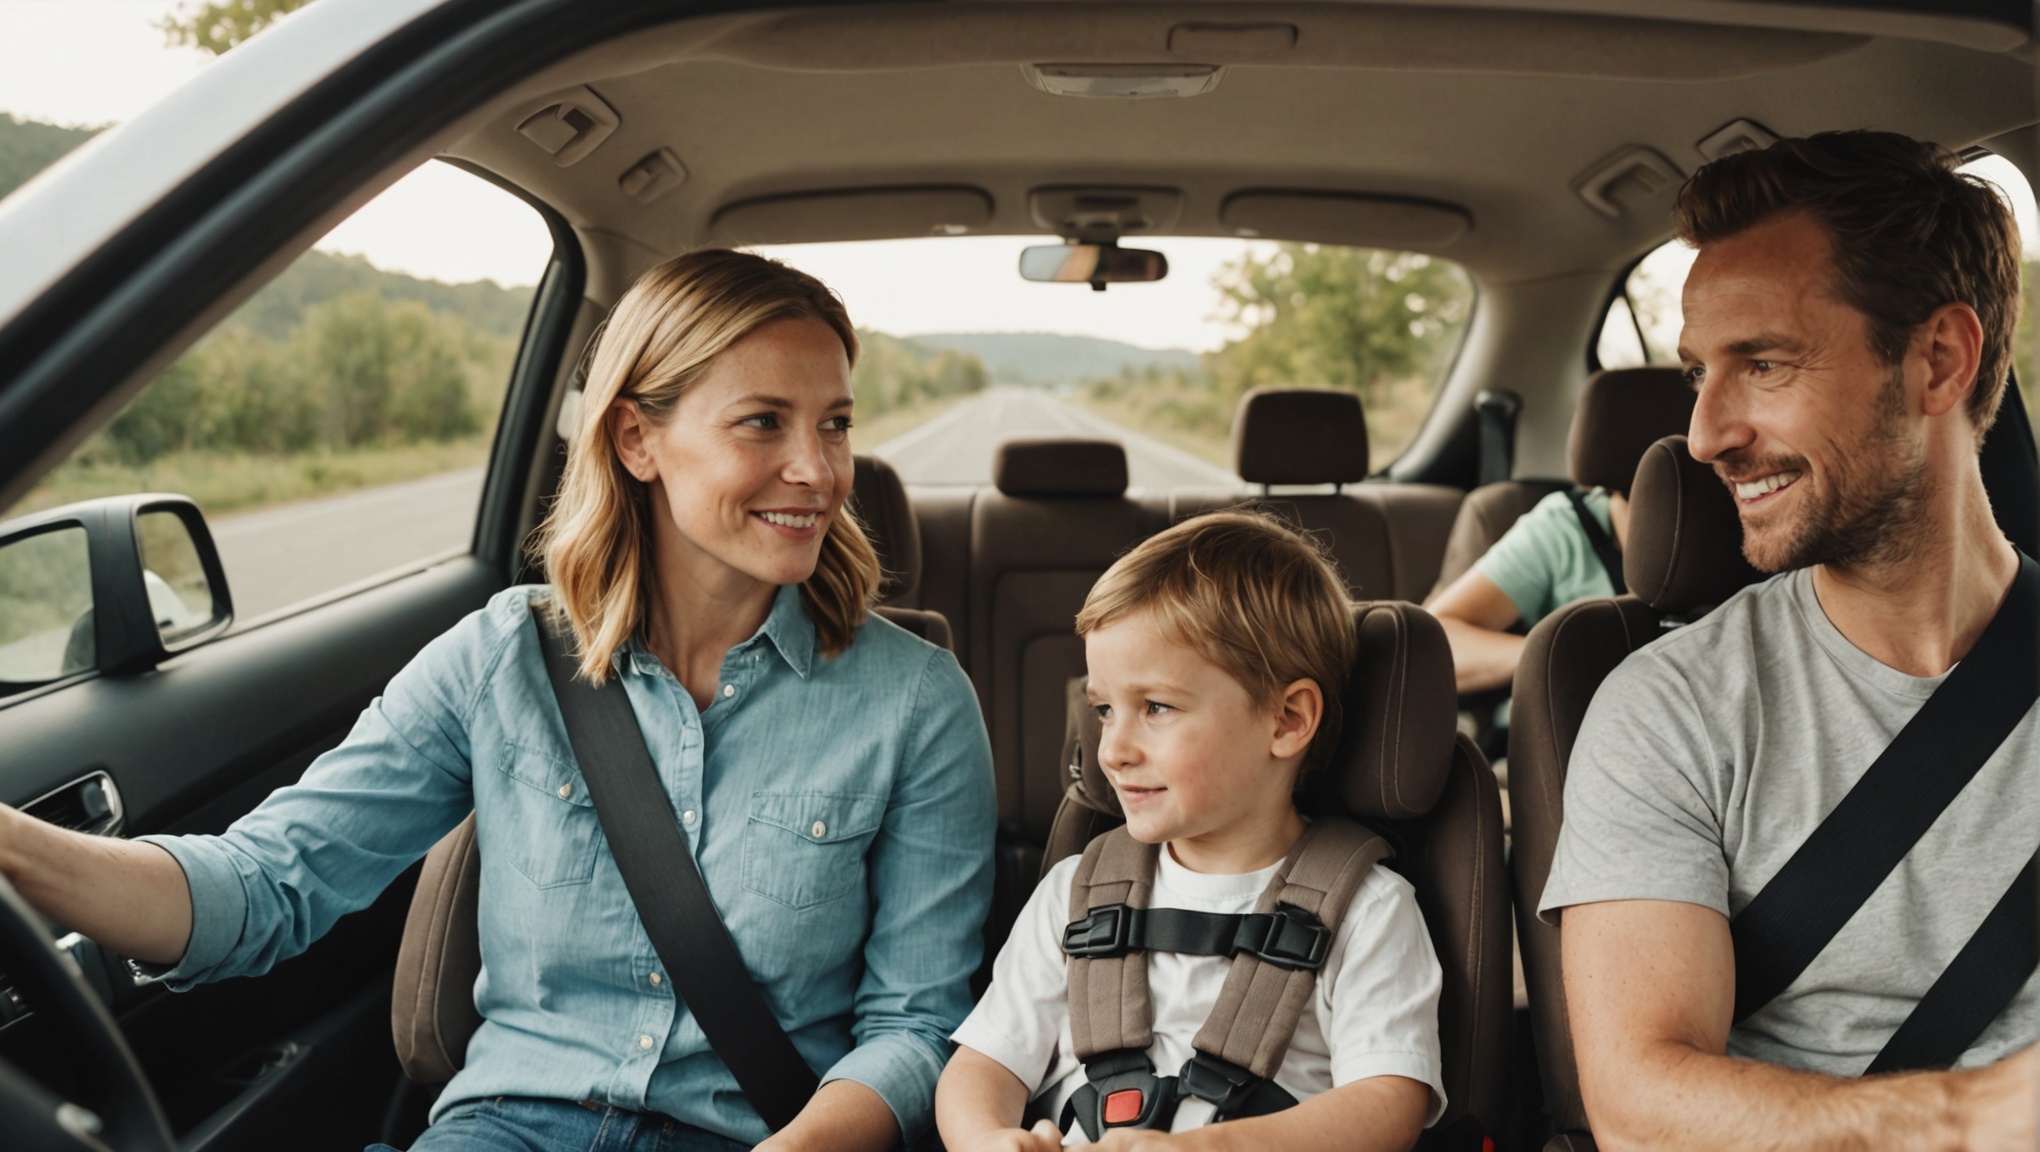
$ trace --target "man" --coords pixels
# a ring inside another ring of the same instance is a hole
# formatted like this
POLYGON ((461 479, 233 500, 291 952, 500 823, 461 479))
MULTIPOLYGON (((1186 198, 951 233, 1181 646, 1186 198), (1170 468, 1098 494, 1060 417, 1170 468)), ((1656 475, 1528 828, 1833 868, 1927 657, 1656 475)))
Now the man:
POLYGON ((2030 979, 1950 1071, 1859 1077, 2040 847, 2040 729, 2031 710, 1865 904, 1783 992, 1738 1022, 1730 923, 1785 864, 1982 635, 2010 591, 2020 561, 1993 521, 1976 456, 2004 390, 2019 302, 2018 231, 1996 190, 1955 172, 1953 155, 1889 133, 1850 132, 1789 141, 1704 166, 1679 194, 1676 228, 1700 252, 1685 287, 1681 355, 1697 393, 1689 446, 1735 493, 1750 562, 1778 575, 1636 654, 1607 679, 1591 706, 1571 759, 1561 840, 1541 911, 1561 918, 1565 985, 1584 1100, 1602 1149, 2034 1149, 2040 986, 2030 979))

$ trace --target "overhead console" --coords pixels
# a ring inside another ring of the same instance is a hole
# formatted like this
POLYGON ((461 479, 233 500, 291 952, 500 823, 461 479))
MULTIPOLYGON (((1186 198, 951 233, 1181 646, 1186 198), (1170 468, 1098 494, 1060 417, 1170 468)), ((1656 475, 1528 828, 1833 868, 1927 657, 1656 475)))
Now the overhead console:
POLYGON ((1256 189, 1240 191, 1226 198, 1218 211, 1221 226, 1242 237, 1303 240, 1352 246, 1434 250, 1448 247, 1472 231, 1473 219, 1465 209, 1439 202, 1355 193, 1256 189))
POLYGON ((828 190, 752 199, 724 206, 715 213, 709 229, 713 243, 735 245, 903 238, 926 236, 959 236, 981 231, 992 220, 993 202, 991 194, 972 186, 931 186, 828 190))

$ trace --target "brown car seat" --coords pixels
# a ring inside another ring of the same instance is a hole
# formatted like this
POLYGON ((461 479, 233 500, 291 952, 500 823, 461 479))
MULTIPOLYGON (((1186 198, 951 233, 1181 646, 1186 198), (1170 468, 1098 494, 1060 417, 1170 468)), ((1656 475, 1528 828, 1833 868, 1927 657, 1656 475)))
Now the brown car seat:
POLYGON ((1001 942, 1027 896, 1062 793, 1062 748, 1065 682, 1084 671, 1083 643, 1074 630, 1075 618, 1096 579, 1122 554, 1162 525, 1125 494, 1128 477, 1125 450, 1115 441, 1082 439, 1013 439, 1000 444, 994 464, 995 490, 980 493, 971 510, 969 601, 970 670, 985 715, 997 781, 1000 829, 994 901, 987 927, 987 953, 1001 942))
POLYGON ((879 557, 885 577, 881 587, 881 605, 919 609, 922 605, 922 541, 916 513, 897 471, 883 459, 868 455, 855 455, 851 506, 879 557))
MULTIPOLYGON (((1441 626, 1424 611, 1406 602, 1374 602, 1355 605, 1360 650, 1343 702, 1344 730, 1328 769, 1306 785, 1299 805, 1308 813, 1342 813, 1364 821, 1391 840, 1397 855, 1387 863, 1413 883, 1444 974, 1439 1016, 1447 1111, 1416 1145, 1427 1152, 1481 1152, 1506 1119, 1508 1039, 1512 1001, 1508 903, 1497 784, 1480 752, 1456 732, 1451 656, 1441 626)), ((1069 782, 1041 872, 1121 821, 1115 795, 1097 765, 1098 724, 1077 680, 1070 684, 1069 782)))
POLYGON ((1561 976, 1559 928, 1538 919, 1536 909, 1549 876, 1562 819, 1566 765, 1593 694, 1611 671, 1633 652, 1762 577, 1741 556, 1741 526, 1732 496, 1709 468, 1689 457, 1684 436, 1670 436, 1650 446, 1637 468, 1631 495, 1631 540, 1623 559, 1630 596, 1577 601, 1547 616, 1530 632, 1515 679, 1513 722, 1508 741, 1513 824, 1512 863, 1521 954, 1546 1105, 1557 1132, 1546 1152, 1590 1152, 1594 1148, 1580 1095, 1561 976))
MULTIPOLYGON (((1686 432, 1695 398, 1679 367, 1647 367, 1600 371, 1588 379, 1573 415, 1568 438, 1568 470, 1572 486, 1626 491, 1646 450, 1661 438, 1686 432)), ((1528 510, 1550 493, 1567 489, 1567 482, 1552 480, 1510 480, 1484 485, 1469 492, 1459 510, 1431 596, 1438 594, 1465 573, 1528 510)))
POLYGON ((1430 539, 1451 519, 1460 495, 1453 489, 1429 485, 1374 484, 1362 487, 1370 468, 1368 433, 1361 398, 1350 391, 1309 388, 1259 388, 1240 398, 1231 431, 1234 468, 1241 479, 1264 488, 1260 496, 1246 496, 1235 490, 1177 489, 1170 494, 1170 522, 1218 509, 1247 505, 1279 514, 1322 538, 1355 597, 1372 599, 1411 598, 1429 584, 1428 571, 1439 555, 1430 539), (1268 495, 1271 486, 1333 485, 1331 493, 1268 495), (1426 519, 1438 524, 1424 532, 1426 519))

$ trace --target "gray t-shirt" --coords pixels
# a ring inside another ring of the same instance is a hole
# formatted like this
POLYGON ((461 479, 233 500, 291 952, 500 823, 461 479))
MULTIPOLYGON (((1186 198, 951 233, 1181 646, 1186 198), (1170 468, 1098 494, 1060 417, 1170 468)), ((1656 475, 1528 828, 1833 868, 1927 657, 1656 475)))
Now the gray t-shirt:
MULTIPOLYGON (((1883 664, 1852 645, 1827 618, 1814 593, 1810 570, 1776 576, 1633 654, 1607 679, 1592 702, 1570 759, 1563 828, 1539 912, 1618 898, 1695 903, 1731 916, 1745 907, 1834 808, 1945 677, 1915 678, 1883 664)), ((2040 847, 2040 735, 2034 710, 2028 715, 1895 870, 1812 964, 1779 998, 1731 1030, 1728 1053, 1836 1075, 1860 1075, 2040 847)), ((1968 1068, 2000 1059, 2040 1039, 2040 982, 2031 980, 1959 1063, 1968 1068)))

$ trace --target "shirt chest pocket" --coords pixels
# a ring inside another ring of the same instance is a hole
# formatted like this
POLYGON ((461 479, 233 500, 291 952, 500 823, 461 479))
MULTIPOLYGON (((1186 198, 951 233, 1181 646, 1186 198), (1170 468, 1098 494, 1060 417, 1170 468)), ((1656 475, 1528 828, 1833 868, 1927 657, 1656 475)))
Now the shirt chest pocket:
POLYGON ((866 872, 864 857, 883 819, 886 798, 878 794, 827 792, 759 792, 753 794, 743 853, 743 882, 746 890, 793 908, 806 908, 839 899, 863 886, 866 872))
POLYGON ((585 782, 576 766, 545 752, 507 743, 497 768, 515 784, 507 790, 513 802, 505 820, 490 822, 508 835, 497 836, 484 846, 485 853, 500 853, 513 868, 540 889, 589 883, 593 875, 600 824, 585 782))

